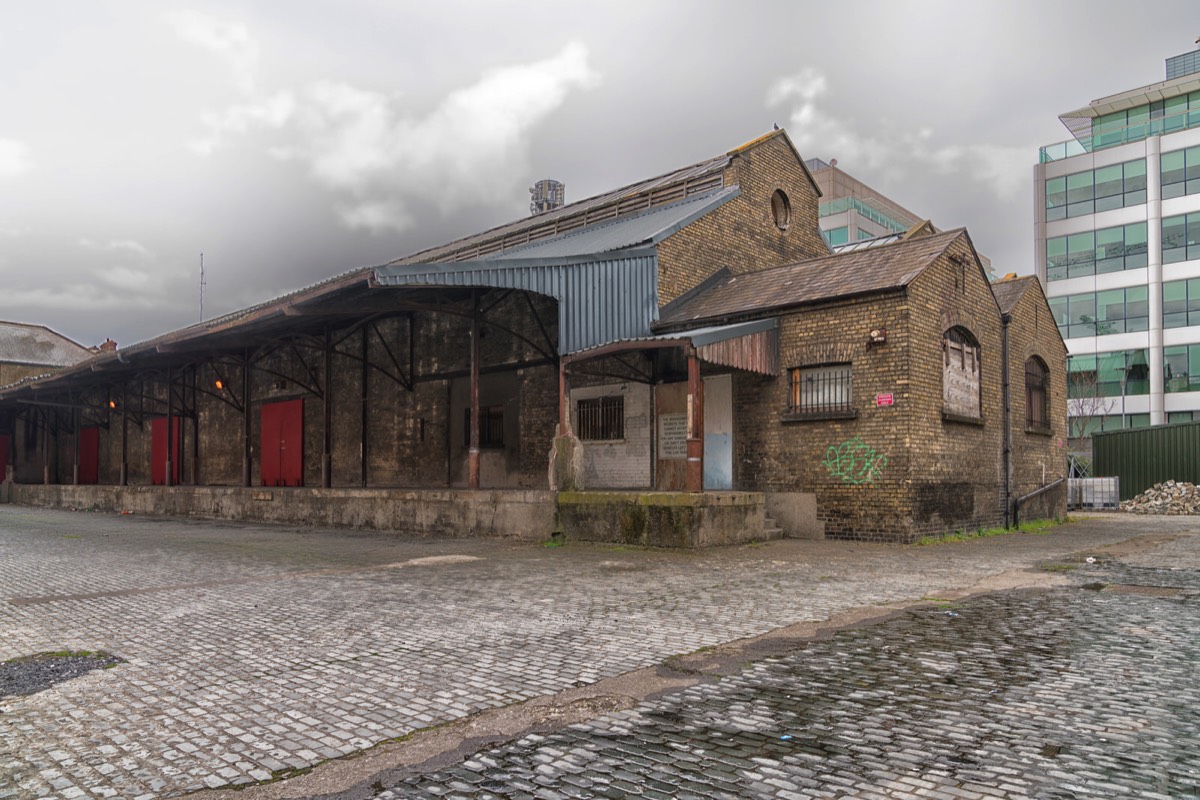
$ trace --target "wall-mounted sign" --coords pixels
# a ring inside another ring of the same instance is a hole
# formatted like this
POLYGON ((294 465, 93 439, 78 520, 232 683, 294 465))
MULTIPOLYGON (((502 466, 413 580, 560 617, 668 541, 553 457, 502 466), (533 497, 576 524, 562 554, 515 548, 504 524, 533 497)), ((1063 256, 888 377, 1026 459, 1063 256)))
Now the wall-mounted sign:
POLYGON ((675 459, 687 459, 687 414, 663 414, 658 417, 658 447, 657 458, 662 460, 675 459))
POLYGON ((894 395, 891 393, 882 393, 876 395, 875 400, 877 407, 891 406, 894 405, 894 395))

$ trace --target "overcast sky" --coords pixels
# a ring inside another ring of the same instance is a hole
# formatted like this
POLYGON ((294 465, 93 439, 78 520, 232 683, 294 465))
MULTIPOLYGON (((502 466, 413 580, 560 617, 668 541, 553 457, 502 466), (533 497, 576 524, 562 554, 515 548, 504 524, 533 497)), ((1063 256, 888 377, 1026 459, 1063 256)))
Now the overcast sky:
POLYGON ((1200 25, 1195 2, 820 2, 459 2, 415 3, 387 0, 228 2, 13 0, 0 22, 0 319, 43 323, 89 346, 110 336, 128 345, 199 320, 199 264, 204 252, 206 318, 244 307, 358 266, 371 265, 527 215, 530 184, 541 176, 565 181, 568 202, 724 152, 781 124, 805 157, 837 158, 840 167, 943 228, 965 226, 997 272, 1032 273, 1032 169, 1040 146, 1069 138, 1056 116, 1109 94, 1165 79, 1164 59, 1193 49, 1200 25))

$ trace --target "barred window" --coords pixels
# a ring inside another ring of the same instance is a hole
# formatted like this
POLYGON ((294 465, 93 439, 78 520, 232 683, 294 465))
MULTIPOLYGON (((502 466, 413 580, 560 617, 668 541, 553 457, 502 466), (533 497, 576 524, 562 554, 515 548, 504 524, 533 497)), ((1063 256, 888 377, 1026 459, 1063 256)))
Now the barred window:
POLYGON ((1049 406, 1049 371, 1046 366, 1038 357, 1034 356, 1027 360, 1025 366, 1026 422, 1027 429, 1046 432, 1050 431, 1049 406))
MULTIPOLYGON (((504 410, 502 405, 479 407, 479 444, 480 448, 499 449, 504 448, 504 410)), ((469 406, 464 409, 464 446, 470 447, 471 410, 469 406)))
POLYGON ((852 411, 852 364, 844 363, 811 367, 798 367, 790 369, 790 381, 789 414, 813 414, 852 411))
POLYGON ((577 435, 580 440, 602 441, 624 440, 624 397, 620 395, 582 399, 577 402, 577 435))
POLYGON ((980 385, 981 374, 979 345, 965 328, 953 327, 943 335, 944 368, 943 373, 944 411, 954 415, 977 418, 981 418, 980 385))

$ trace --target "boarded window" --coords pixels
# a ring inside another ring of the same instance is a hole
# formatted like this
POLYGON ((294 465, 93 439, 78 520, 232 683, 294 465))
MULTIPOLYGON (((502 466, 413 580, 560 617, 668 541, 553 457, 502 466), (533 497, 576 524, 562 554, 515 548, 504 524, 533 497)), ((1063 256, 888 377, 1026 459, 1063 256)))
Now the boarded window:
POLYGON ((956 415, 975 418, 981 417, 980 391, 981 375, 979 346, 969 332, 959 326, 945 332, 943 339, 943 370, 944 412, 956 415))
MULTIPOLYGON (((502 405, 479 407, 479 448, 501 449, 504 447, 504 409, 502 405)), ((471 410, 468 406, 464 411, 464 446, 469 448, 470 444, 471 410)))
POLYGON ((836 364, 812 367, 794 368, 790 369, 790 382, 789 413, 796 414, 814 414, 852 411, 852 370, 850 364, 836 364))
POLYGON ((1026 425, 1027 429, 1046 432, 1050 432, 1049 405, 1049 371, 1045 364, 1035 356, 1025 362, 1026 425))
POLYGON ((624 440, 624 418, 623 395, 583 399, 577 402, 577 433, 580 440, 604 441, 624 440))

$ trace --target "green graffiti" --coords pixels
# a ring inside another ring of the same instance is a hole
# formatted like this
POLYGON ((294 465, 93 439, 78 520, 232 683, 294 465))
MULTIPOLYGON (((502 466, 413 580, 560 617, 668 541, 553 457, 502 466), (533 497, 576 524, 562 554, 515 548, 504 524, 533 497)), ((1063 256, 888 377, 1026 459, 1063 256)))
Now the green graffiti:
POLYGON ((878 453, 875 449, 866 444, 858 434, 839 445, 832 445, 827 448, 825 459, 821 462, 831 474, 839 478, 845 483, 856 485, 867 483, 874 484, 888 463, 887 457, 878 453))

